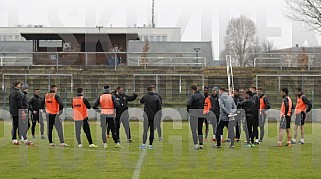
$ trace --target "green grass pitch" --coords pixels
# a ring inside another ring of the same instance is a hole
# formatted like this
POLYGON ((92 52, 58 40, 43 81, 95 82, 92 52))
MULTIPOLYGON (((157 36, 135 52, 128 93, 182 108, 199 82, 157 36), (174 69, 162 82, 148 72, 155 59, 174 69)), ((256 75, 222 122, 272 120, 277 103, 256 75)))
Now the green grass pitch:
MULTIPOLYGON (((242 131, 242 142, 237 143, 234 149, 230 149, 228 143, 223 143, 223 149, 211 149, 213 142, 205 142, 203 150, 192 150, 193 146, 188 122, 163 122, 164 142, 158 142, 157 131, 153 150, 140 150, 139 145, 141 144, 142 124, 138 122, 131 122, 133 143, 127 144, 123 128, 121 128, 121 136, 123 149, 116 149, 111 138, 108 139, 108 149, 103 149, 99 123, 92 121, 90 123, 94 142, 100 148, 90 149, 84 134, 82 131, 83 148, 78 148, 74 134, 74 122, 64 122, 64 131, 65 141, 71 146, 64 148, 58 147, 59 142, 54 131, 54 141, 57 147, 49 147, 47 140, 41 140, 39 134, 39 128, 37 124, 37 139, 33 140, 35 146, 20 145, 16 146, 12 145, 10 133, 12 123, 1 121, 0 126, 0 178, 186 178, 308 178, 321 178, 321 132, 319 123, 306 123, 305 145, 294 145, 290 148, 286 147, 275 147, 277 139, 277 123, 270 122, 266 127, 267 131, 266 137, 263 143, 250 149, 243 144, 244 134, 242 131)), ((212 136, 212 130, 210 125, 210 136, 212 136)))

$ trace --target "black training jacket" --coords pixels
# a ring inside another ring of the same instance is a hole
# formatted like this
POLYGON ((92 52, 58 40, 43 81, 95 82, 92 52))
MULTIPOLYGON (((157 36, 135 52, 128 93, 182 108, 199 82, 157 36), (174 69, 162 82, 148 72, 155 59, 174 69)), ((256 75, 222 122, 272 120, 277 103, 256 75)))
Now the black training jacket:
POLYGON ((244 101, 240 103, 238 103, 238 108, 244 109, 245 111, 246 116, 253 116, 255 114, 256 110, 255 104, 256 105, 254 100, 251 96, 249 99, 247 99, 244 101))
POLYGON ((148 118, 148 120, 154 120, 156 114, 160 109, 161 111, 161 101, 158 96, 154 93, 153 92, 149 92, 141 98, 140 103, 143 104, 144 104, 144 111, 146 114, 148 118))
POLYGON ((9 95, 9 100, 10 112, 12 116, 18 116, 19 112, 19 109, 23 109, 22 102, 22 95, 18 88, 12 88, 9 95))
POLYGON ((29 100, 29 110, 33 112, 34 111, 40 112, 39 111, 39 109, 43 108, 41 106, 43 99, 43 98, 37 95, 33 95, 29 100))
POLYGON ((114 95, 119 103, 119 107, 116 109, 117 115, 117 116, 122 114, 122 113, 128 109, 128 102, 133 101, 137 98, 138 95, 134 94, 131 96, 124 94, 121 95, 116 93, 115 95, 114 93, 114 95))

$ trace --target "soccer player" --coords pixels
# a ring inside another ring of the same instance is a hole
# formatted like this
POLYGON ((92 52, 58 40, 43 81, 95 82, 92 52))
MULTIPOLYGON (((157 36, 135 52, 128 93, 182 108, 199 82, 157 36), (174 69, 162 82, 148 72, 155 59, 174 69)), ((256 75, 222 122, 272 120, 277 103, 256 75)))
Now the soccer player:
POLYGON ((119 141, 119 138, 116 133, 115 122, 114 120, 115 116, 115 109, 119 107, 119 103, 116 98, 116 97, 111 94, 111 89, 109 85, 105 85, 107 86, 104 86, 104 92, 95 101, 92 107, 96 110, 96 111, 101 113, 100 118, 101 122, 102 134, 102 139, 104 148, 106 149, 108 148, 107 143, 107 139, 106 135, 107 125, 110 126, 112 134, 112 138, 113 138, 115 144, 115 148, 124 148, 120 145, 119 141), (98 107, 99 105, 101 106, 101 110, 100 111, 98 107))
POLYGON ((42 102, 41 106, 46 109, 46 116, 48 128, 48 136, 49 144, 50 146, 54 146, 52 138, 52 134, 53 126, 56 128, 60 142, 60 147, 65 147, 69 146, 68 144, 64 143, 63 129, 61 120, 59 118, 63 111, 64 106, 61 100, 59 95, 57 93, 58 87, 55 85, 51 85, 50 92, 46 94, 43 101, 42 102))
POLYGON ((253 118, 255 111, 255 102, 252 96, 252 92, 250 91, 246 91, 245 96, 245 101, 238 103, 238 108, 239 106, 242 110, 243 108, 245 112, 246 122, 246 124, 248 135, 246 136, 247 140, 246 142, 249 147, 254 147, 254 137, 255 137, 253 132, 254 128, 253 124, 254 122, 254 118, 253 118))
POLYGON ((259 143, 262 143, 263 141, 264 136, 265 132, 264 129, 267 116, 266 112, 267 112, 268 109, 270 109, 270 103, 268 99, 264 93, 264 90, 262 88, 258 88, 258 93, 260 101, 259 104, 260 104, 259 109, 259 120, 260 134, 260 138, 259 143))
POLYGON ((298 133, 298 126, 300 126, 301 136, 301 140, 300 138, 299 144, 304 144, 304 126, 306 115, 312 108, 312 104, 307 98, 304 94, 301 87, 297 87, 295 90, 295 93, 297 97, 297 103, 295 109, 296 118, 295 122, 294 131, 294 136, 292 140, 292 144, 295 144, 298 133))
MULTIPOLYGON (((244 100, 240 95, 239 93, 239 89, 234 89, 234 94, 233 98, 236 106, 244 100)), ((240 124, 240 120, 236 120, 236 127, 235 125, 236 134, 235 138, 237 142, 240 140, 241 130, 240 124)), ((239 119, 240 119, 240 116, 235 117, 239 119)))
POLYGON ((22 96, 19 90, 21 88, 21 84, 20 81, 15 81, 13 84, 13 86, 10 92, 9 99, 10 112, 12 117, 12 132, 11 130, 12 138, 12 143, 15 145, 19 145, 19 141, 17 139, 17 133, 19 126, 19 109, 23 109, 22 104, 22 96))
MULTIPOLYGON (((220 91, 219 103, 220 111, 219 122, 217 128, 216 136, 217 142, 216 146, 212 146, 215 148, 221 148, 221 141, 220 134, 223 134, 223 129, 225 125, 227 127, 229 132, 228 137, 229 138, 234 137, 234 127, 236 126, 229 126, 229 121, 232 115, 233 117, 237 110, 237 108, 234 101, 232 97, 228 95, 228 91, 224 88, 220 88, 219 93, 220 91)), ((234 148, 234 140, 231 140, 230 148, 234 148)))
MULTIPOLYGON (((159 139, 159 141, 162 141, 163 140, 162 135, 161 122, 161 118, 157 118, 157 119, 158 120, 154 121, 155 125, 155 130, 157 130, 159 139)), ((161 104, 162 106, 163 100, 162 102, 162 98, 159 94, 157 90, 157 89, 156 85, 152 85, 153 88, 155 92, 155 95, 159 97, 161 104)))
MULTIPOLYGON (((205 136, 204 141, 207 141, 209 130, 209 121, 205 118, 204 117, 205 129, 205 136)), ((211 96, 209 96, 209 94, 208 87, 204 87, 204 88, 203 90, 205 99, 206 99, 211 96)), ((210 104, 210 97, 209 99, 207 106, 210 104)), ((206 107, 205 100, 204 102, 204 108, 206 107)), ((205 113, 203 114, 209 114, 209 112, 205 113)), ((208 111, 210 109, 209 107, 208 111)))
MULTIPOLYGON (((218 98, 219 100, 219 89, 218 87, 214 87, 212 88, 211 103, 211 110, 214 114, 216 116, 212 116, 216 118, 216 124, 213 124, 212 122, 213 130, 214 130, 213 133, 213 140, 215 143, 216 139, 217 125, 219 121, 220 110, 219 103, 218 98)), ((223 134, 220 134, 221 140, 222 142, 223 138, 223 134)))
POLYGON ((287 146, 290 147, 291 147, 291 131, 290 127, 293 104, 291 99, 288 95, 288 89, 286 88, 282 88, 280 94, 281 95, 283 99, 282 98, 281 113, 281 118, 279 130, 279 135, 278 142, 277 146, 280 147, 282 146, 282 141, 284 133, 284 130, 286 130, 287 134, 287 146))
POLYGON ((22 90, 21 94, 22 96, 22 107, 24 108, 19 110, 20 115, 19 122, 19 127, 20 135, 19 133, 22 142, 28 145, 33 145, 33 143, 29 141, 28 142, 27 134, 29 127, 30 129, 30 124, 28 112, 29 107, 27 94, 29 89, 29 87, 27 84, 23 84, 21 88, 22 90))
POLYGON ((147 134, 148 130, 149 129, 150 129, 149 144, 149 149, 153 149, 152 144, 153 144, 154 136, 154 120, 162 120, 160 119, 155 119, 161 117, 161 115, 156 115, 159 110, 160 112, 161 108, 161 102, 160 98, 156 95, 155 90, 153 87, 148 87, 147 89, 148 93, 146 95, 141 98, 140 103, 143 104, 144 104, 144 111, 146 115, 144 115, 144 124, 143 139, 143 143, 140 147, 140 149, 146 149, 147 134))
POLYGON ((139 94, 135 93, 131 96, 125 94, 124 92, 124 88, 120 86, 119 85, 116 89, 116 93, 114 95, 120 104, 116 111, 116 116, 115 120, 116 124, 116 133, 120 140, 120 136, 119 132, 120 128, 120 123, 122 123, 125 130, 125 132, 127 136, 127 142, 130 143, 132 142, 130 128, 129 120, 128 107, 128 102, 133 101, 139 96, 137 95, 139 94))
POLYGON ((256 139, 255 140, 255 144, 259 144, 259 134, 258 130, 259 122, 259 113, 260 101, 259 96, 258 96, 256 87, 252 86, 251 88, 250 86, 250 91, 252 92, 252 96, 255 102, 255 112, 253 116, 253 127, 254 131, 253 132, 256 139))
POLYGON ((36 124, 37 122, 41 125, 40 126, 41 139, 45 139, 44 132, 44 125, 43 120, 41 117, 40 119, 41 105, 43 99, 44 98, 40 97, 40 90, 38 89, 34 89, 34 95, 30 98, 29 103, 29 110, 31 113, 32 124, 31 128, 32 134, 32 136, 35 140, 35 130, 36 124))
POLYGON ((89 104, 88 100, 83 96, 83 90, 82 88, 78 88, 77 91, 77 96, 73 98, 72 104, 73 112, 73 118, 75 122, 75 129, 76 137, 78 144, 79 148, 83 147, 82 146, 80 135, 81 131, 81 129, 82 127, 86 135, 89 145, 90 148, 96 148, 99 146, 94 145, 92 139, 90 130, 90 126, 88 122, 88 110, 86 110, 91 108, 90 102, 89 104))
POLYGON ((190 97, 187 102, 187 111, 189 114, 189 120, 193 139, 194 145, 194 150, 203 149, 203 134, 202 127, 204 122, 204 118, 200 116, 202 116, 204 105, 205 96, 199 91, 196 85, 192 85, 191 88, 193 94, 190 97))

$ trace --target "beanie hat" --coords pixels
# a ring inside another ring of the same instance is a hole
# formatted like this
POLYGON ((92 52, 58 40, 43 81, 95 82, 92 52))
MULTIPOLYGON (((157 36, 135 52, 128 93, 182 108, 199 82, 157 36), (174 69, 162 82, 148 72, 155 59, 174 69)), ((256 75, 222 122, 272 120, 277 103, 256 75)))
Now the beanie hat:
POLYGON ((215 87, 217 86, 213 87, 212 90, 214 90, 218 92, 219 91, 219 87, 215 87))
POLYGON ((110 93, 111 92, 110 87, 111 86, 108 85, 104 86, 104 90, 103 88, 104 92, 106 92, 110 93))
POLYGON ((29 89, 29 85, 27 84, 23 84, 21 87, 22 90, 29 89))

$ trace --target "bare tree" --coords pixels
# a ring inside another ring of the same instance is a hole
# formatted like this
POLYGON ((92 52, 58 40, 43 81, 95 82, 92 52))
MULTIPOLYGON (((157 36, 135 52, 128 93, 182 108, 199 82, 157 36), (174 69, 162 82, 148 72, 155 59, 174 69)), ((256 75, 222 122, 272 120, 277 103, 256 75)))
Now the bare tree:
POLYGON ((278 50, 277 49, 275 46, 273 41, 265 40, 267 41, 262 42, 261 47, 261 51, 264 52, 270 52, 274 50, 278 50))
POLYGON ((239 66, 244 66, 251 65, 250 61, 250 57, 256 50, 256 40, 257 42, 256 35, 256 28, 255 24, 252 20, 247 18, 243 15, 240 16, 242 17, 236 18, 232 18, 229 22, 226 32, 225 43, 225 51, 224 49, 225 54, 231 55, 234 65, 239 66))
POLYGON ((287 14, 288 17, 293 20, 303 22, 307 24, 313 29, 318 31, 321 32, 321 0, 285 0, 287 9, 288 9, 287 14))
POLYGON ((143 54, 142 52, 141 57, 140 64, 143 65, 147 65, 148 63, 147 54, 149 51, 149 41, 147 40, 145 40, 143 48, 143 54))

